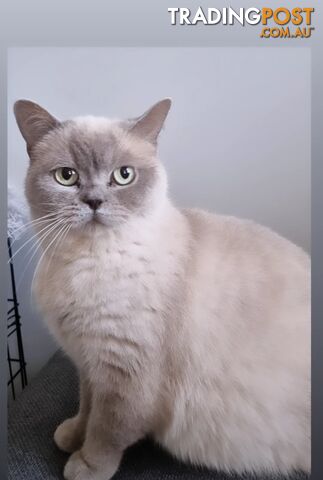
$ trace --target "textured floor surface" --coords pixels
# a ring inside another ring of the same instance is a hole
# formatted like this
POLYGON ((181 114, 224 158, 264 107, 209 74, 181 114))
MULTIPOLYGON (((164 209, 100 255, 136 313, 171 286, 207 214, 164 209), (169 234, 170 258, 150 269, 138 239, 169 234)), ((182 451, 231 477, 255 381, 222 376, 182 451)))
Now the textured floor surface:
MULTIPOLYGON (((8 480, 40 480, 63 479, 62 473, 64 465, 68 457, 57 449, 52 439, 54 431, 58 424, 75 413, 77 409, 78 386, 76 374, 74 368, 68 359, 58 351, 37 377, 9 407, 8 438, 8 480)), ((145 440, 128 449, 125 455, 121 467, 113 480, 188 480, 192 479, 209 480, 274 480, 273 476, 233 476, 204 469, 197 469, 178 462, 165 452, 149 441, 145 440)), ((296 480, 307 480, 307 476, 301 473, 295 474, 289 479, 296 480)), ((275 480, 283 480, 283 477, 275 477, 275 480)))

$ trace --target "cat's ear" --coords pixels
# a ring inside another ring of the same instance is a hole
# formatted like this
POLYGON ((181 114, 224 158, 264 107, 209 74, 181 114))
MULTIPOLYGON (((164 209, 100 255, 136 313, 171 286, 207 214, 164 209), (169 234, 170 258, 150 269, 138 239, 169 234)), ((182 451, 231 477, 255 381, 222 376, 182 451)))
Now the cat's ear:
POLYGON ((26 142, 28 154, 33 146, 46 134, 54 128, 60 125, 60 122, 36 103, 26 100, 17 100, 14 105, 14 112, 18 126, 22 135, 26 142))
POLYGON ((140 117, 132 121, 133 124, 130 129, 130 132, 136 135, 149 141, 154 144, 156 144, 158 136, 162 128, 168 113, 171 106, 171 98, 165 98, 154 105, 140 117))

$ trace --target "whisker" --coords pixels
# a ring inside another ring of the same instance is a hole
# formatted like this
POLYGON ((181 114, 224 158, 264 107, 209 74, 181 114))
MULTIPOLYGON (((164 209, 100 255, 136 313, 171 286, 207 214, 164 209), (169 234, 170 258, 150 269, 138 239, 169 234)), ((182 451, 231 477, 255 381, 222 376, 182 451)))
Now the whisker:
MULTIPOLYGON (((42 216, 35 219, 31 220, 20 226, 16 229, 12 231, 12 236, 14 237, 16 233, 22 229, 27 229, 34 226, 44 222, 45 220, 55 216, 60 215, 63 213, 70 214, 72 214, 76 207, 73 205, 61 205, 57 203, 52 203, 47 205, 51 205, 55 206, 55 211, 42 216)), ((18 238, 15 238, 12 243, 14 243, 17 239, 18 238)))
MULTIPOLYGON (((39 234, 55 224, 56 226, 57 222, 60 222, 65 219, 56 219, 48 225, 47 225, 38 232, 36 233, 26 241, 23 244, 16 252, 12 255, 11 260, 15 258, 18 253, 29 243, 36 237, 40 235, 39 234)), ((10 261, 9 259, 8 264, 10 261)))
POLYGON ((119 207, 121 206, 114 208, 113 209, 114 212, 119 212, 130 213, 130 210, 124 207, 119 207))
POLYGON ((114 217, 123 218, 127 218, 131 215, 127 214, 111 213, 107 214, 103 213, 100 212, 100 215, 107 218, 114 217))
POLYGON ((39 251, 47 237, 49 236, 51 232, 61 225, 61 221, 51 226, 51 228, 43 233, 31 247, 26 254, 24 258, 27 258, 28 254, 32 252, 33 248, 35 250, 34 251, 28 261, 21 275, 18 285, 18 288, 26 271, 32 260, 35 256, 38 251, 39 251))
POLYGON ((41 227, 45 225, 50 225, 55 221, 60 219, 58 218, 54 218, 50 219, 45 220, 47 221, 44 220, 36 224, 29 227, 29 229, 21 233, 22 234, 18 237, 16 237, 12 243, 12 245, 18 241, 19 240, 24 238, 29 234, 30 234, 34 231, 34 227, 41 227))
POLYGON ((57 215, 58 212, 54 212, 52 213, 51 213, 30 221, 24 224, 17 228, 18 229, 13 230, 13 234, 22 229, 27 227, 32 226, 37 223, 41 221, 46 221, 47 218, 54 216, 52 215, 57 215))
POLYGON ((70 229, 72 225, 71 223, 67 223, 62 226, 60 230, 61 235, 60 236, 57 240, 55 247, 54 245, 53 251, 51 255, 47 264, 47 267, 46 272, 48 272, 49 266, 54 255, 58 248, 58 246, 64 241, 62 240, 66 238, 68 232, 70 229))
POLYGON ((59 200, 55 202, 36 202, 38 203, 29 202, 30 205, 36 208, 39 208, 39 206, 50 205, 56 206, 59 205, 66 207, 72 207, 75 205, 70 205, 63 202, 60 202, 59 200))
POLYGON ((38 262, 34 272, 31 284, 31 291, 33 290, 33 286, 36 274, 43 259, 46 253, 56 239, 60 233, 60 229, 59 231, 50 242, 42 254, 38 262))
MULTIPOLYGON (((13 230, 12 234, 13 238, 17 232, 22 229, 26 229, 25 230, 22 234, 23 235, 27 234, 27 230, 34 227, 55 219, 55 217, 63 216, 61 215, 64 213, 68 213, 70 214, 74 212, 68 211, 64 211, 66 210, 62 209, 51 213, 35 219, 28 222, 14 230, 13 230)), ((18 239, 18 237, 13 239, 12 246, 18 239)))

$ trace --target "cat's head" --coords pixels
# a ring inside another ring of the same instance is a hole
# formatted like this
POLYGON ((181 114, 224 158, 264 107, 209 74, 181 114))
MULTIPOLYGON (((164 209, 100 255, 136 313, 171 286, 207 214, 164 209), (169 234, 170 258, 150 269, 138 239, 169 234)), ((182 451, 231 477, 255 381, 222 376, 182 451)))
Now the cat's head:
POLYGON ((14 110, 19 128, 26 142, 30 161, 26 182, 26 194, 33 216, 37 218, 43 217, 44 221, 59 221, 74 228, 94 226, 98 228, 114 227, 138 216, 144 216, 154 211, 166 199, 166 178, 164 170, 156 155, 157 139, 172 102, 168 99, 164 99, 156 104, 139 118, 122 121, 116 121, 95 117, 80 117, 65 121, 59 121, 37 104, 26 100, 20 100, 15 103, 14 110))

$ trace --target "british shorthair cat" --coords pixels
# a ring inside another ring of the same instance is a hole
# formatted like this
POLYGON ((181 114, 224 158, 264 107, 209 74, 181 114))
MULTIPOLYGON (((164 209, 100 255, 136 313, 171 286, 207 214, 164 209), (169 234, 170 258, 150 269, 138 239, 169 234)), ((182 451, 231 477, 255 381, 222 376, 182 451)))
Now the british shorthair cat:
POLYGON ((310 263, 308 255, 298 247, 267 228, 248 221, 195 209, 179 210, 168 200, 166 171, 156 154, 158 137, 172 102, 165 98, 137 119, 116 121, 88 116, 60 122, 36 103, 25 100, 17 101, 14 109, 19 128, 26 142, 30 161, 26 182, 26 192, 35 228, 42 246, 42 255, 35 274, 34 289, 37 302, 49 329, 76 365, 80 376, 80 404, 78 414, 59 425, 53 437, 59 448, 71 454, 64 471, 65 480, 108 480, 116 472, 125 449, 148 434, 176 457, 194 464, 231 472, 260 472, 289 473, 295 470, 310 471, 310 263))

